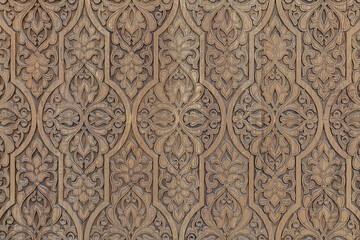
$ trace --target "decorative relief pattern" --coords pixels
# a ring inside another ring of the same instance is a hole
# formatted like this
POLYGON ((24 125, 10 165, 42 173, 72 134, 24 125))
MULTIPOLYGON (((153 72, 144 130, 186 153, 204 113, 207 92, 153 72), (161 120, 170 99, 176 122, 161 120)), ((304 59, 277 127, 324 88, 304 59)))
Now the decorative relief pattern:
POLYGON ((352 78, 352 83, 345 87, 334 99, 333 104, 330 110, 330 116, 329 118, 331 134, 333 136, 337 146, 338 146, 352 158, 352 182, 351 180, 352 190, 351 201, 357 209, 360 209, 360 202, 358 198, 360 192, 359 183, 360 180, 358 171, 360 168, 360 153, 359 148, 360 144, 359 139, 360 128, 358 116, 360 112, 359 103, 360 105, 359 70, 359 65, 360 61, 358 54, 360 44, 359 39, 359 31, 354 33, 351 39, 352 55, 351 54, 352 78))
POLYGON ((279 240, 284 239, 360 239, 360 74, 360 2, 355 0, 86 0, 0 0, 0 239, 126 240, 259 239, 279 240))
POLYGON ((227 101, 238 87, 247 80, 249 76, 248 64, 249 58, 249 43, 248 32, 259 24, 264 15, 265 10, 268 6, 269 1, 248 0, 250 1, 222 1, 200 0, 201 1, 186 0, 187 7, 191 13, 194 20, 207 34, 206 40, 207 48, 205 57, 206 63, 206 77, 221 93, 227 101))
POLYGON ((264 239, 268 239, 268 235, 263 223, 257 214, 252 212, 248 205, 248 201, 246 196, 248 192, 248 159, 239 152, 227 137, 218 148, 206 159, 205 168, 207 172, 205 177, 207 198, 206 196, 206 205, 200 212, 195 215, 188 227, 186 235, 187 239, 264 239))
POLYGON ((304 196, 303 199, 303 206, 298 212, 293 215, 283 233, 283 238, 288 239, 356 239, 360 238, 360 227, 358 218, 347 209, 345 207, 345 160, 334 151, 326 140, 322 138, 317 145, 313 152, 303 159, 302 166, 302 184, 304 196))
POLYGON ((0 169, 0 177, 1 181, 0 192, 0 206, 2 207, 9 200, 10 194, 10 154, 23 143, 30 130, 32 116, 31 115, 30 105, 23 94, 11 81, 11 73, 10 66, 11 56, 10 49, 11 45, 10 36, 2 27, 0 30, 0 53, 1 57, 0 62, 0 162, 1 160, 0 169))
POLYGON ((143 151, 134 139, 130 137, 121 150, 113 156, 110 162, 111 166, 111 178, 112 188, 111 205, 103 212, 99 216, 91 230, 91 235, 90 239, 147 239, 172 239, 172 234, 166 219, 152 204, 152 198, 151 194, 152 190, 152 158, 143 151))
POLYGON ((173 1, 154 0, 114 1, 107 0, 103 1, 97 0, 91 0, 93 9, 101 24, 107 27, 111 32, 111 74, 113 78, 125 92, 127 96, 131 99, 135 97, 140 89, 153 77, 153 54, 152 50, 153 42, 153 33, 158 27, 162 25, 173 5, 173 1))
POLYGON ((321 99, 326 100, 334 89, 345 80, 345 64, 346 60, 345 51, 345 44, 346 32, 359 21, 359 2, 355 0, 347 1, 337 1, 333 0, 327 1, 313 1, 291 0, 289 1, 281 1, 287 16, 295 27, 296 26, 302 33, 303 48, 303 55, 302 78, 316 90, 321 99))
POLYGON ((200 202, 201 187, 200 183, 199 168, 200 155, 212 145, 220 128, 221 115, 219 106, 213 94, 200 83, 200 55, 202 50, 200 46, 200 36, 189 26, 179 9, 178 12, 165 32, 159 34, 159 82, 145 94, 139 106, 137 117, 139 132, 148 147, 152 149, 159 157, 159 202, 167 207, 167 211, 171 213, 178 225, 192 208, 200 202))
POLYGON ((58 175, 57 173, 58 159, 50 153, 39 138, 34 138, 24 152, 17 157, 16 162, 16 191, 18 192, 16 204, 8 211, 4 214, 0 220, 0 239, 29 239, 33 240, 38 239, 77 239, 78 234, 69 215, 56 203, 57 193, 58 175))
POLYGON ((57 33, 68 24, 73 11, 78 7, 78 1, 70 0, 63 0, 59 2, 48 0, 32 0, 26 1, 8 0, 0 2, 0 12, 4 21, 18 33, 18 49, 16 57, 16 62, 17 66, 16 73, 35 97, 39 97, 49 85, 50 82, 55 80, 58 73, 58 37, 57 33))
POLYGON ((255 36, 255 82, 242 92, 236 102, 234 107, 232 121, 234 131, 243 148, 250 152, 255 157, 255 178, 254 182, 255 196, 255 203, 260 206, 267 215, 272 223, 276 224, 295 202, 296 197, 295 170, 295 157, 309 146, 317 130, 317 109, 310 95, 295 82, 296 48, 295 36, 287 29, 277 16, 272 16, 266 27, 255 36))
POLYGON ((59 149, 65 156, 64 197, 71 205, 81 219, 85 220, 96 207, 104 198, 104 156, 111 149, 115 147, 124 132, 126 117, 125 110, 122 100, 117 92, 104 82, 104 62, 105 54, 104 49, 105 45, 104 36, 95 28, 85 11, 74 27, 65 37, 65 67, 67 71, 65 75, 65 82, 59 85, 49 97, 45 105, 43 121, 45 131, 54 147, 59 149))

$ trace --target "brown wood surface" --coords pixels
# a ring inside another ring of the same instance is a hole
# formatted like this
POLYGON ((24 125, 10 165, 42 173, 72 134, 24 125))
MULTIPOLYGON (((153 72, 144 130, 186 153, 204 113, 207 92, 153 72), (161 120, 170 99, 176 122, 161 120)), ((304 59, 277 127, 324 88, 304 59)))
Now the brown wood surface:
POLYGON ((360 239, 360 82, 360 1, 353 0, 0 0, 0 239, 13 240, 67 239, 72 240, 171 240, 225 240, 266 239, 349 240, 360 239))

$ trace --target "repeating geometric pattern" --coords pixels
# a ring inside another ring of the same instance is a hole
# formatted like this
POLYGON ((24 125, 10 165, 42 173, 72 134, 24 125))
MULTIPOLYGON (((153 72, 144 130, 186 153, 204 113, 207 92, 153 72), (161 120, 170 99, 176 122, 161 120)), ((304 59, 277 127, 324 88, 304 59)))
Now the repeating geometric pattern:
POLYGON ((0 240, 30 239, 123 240, 169 240, 222 239, 301 240, 360 239, 360 1, 353 0, 0 0, 0 240))

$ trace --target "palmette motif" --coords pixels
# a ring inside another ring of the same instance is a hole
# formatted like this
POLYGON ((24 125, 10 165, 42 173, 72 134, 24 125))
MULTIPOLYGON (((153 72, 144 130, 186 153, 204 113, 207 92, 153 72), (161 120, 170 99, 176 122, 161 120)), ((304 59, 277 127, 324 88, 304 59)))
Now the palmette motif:
POLYGON ((243 83, 248 80, 249 74, 249 68, 248 64, 249 60, 249 42, 248 33, 260 23, 268 6, 269 1, 265 0, 260 0, 239 1, 235 0, 225 1, 216 1, 202 0, 198 1, 190 0, 186 0, 186 5, 192 16, 196 24, 200 26, 206 33, 206 42, 207 50, 205 54, 206 66, 206 77, 221 93, 225 100, 229 100, 233 93, 243 83))
POLYGON ((68 0, 62 0, 57 3, 51 0, 32 0, 26 1, 8 0, 0 2, 0 12, 5 22, 17 32, 18 42, 18 49, 16 57, 16 61, 17 67, 16 72, 34 96, 38 98, 55 78, 57 78, 58 70, 58 34, 63 28, 67 26, 73 11, 78 7, 78 1, 68 0))
POLYGON ((151 0, 152 1, 143 0, 125 1, 107 0, 103 1, 95 0, 91 0, 92 7, 95 12, 97 17, 102 25, 107 27, 111 34, 111 74, 113 78, 125 92, 128 97, 132 99, 137 95, 139 90, 146 84, 153 75, 153 54, 152 50, 153 40, 153 33, 158 27, 162 25, 173 5, 173 1, 151 0))
POLYGON ((346 50, 345 40, 347 31, 359 21, 359 2, 355 0, 347 1, 338 1, 334 0, 326 1, 313 1, 291 0, 289 1, 280 1, 292 24, 302 32, 303 49, 302 64, 302 78, 316 90, 321 99, 326 100, 334 89, 338 85, 345 80, 345 64, 346 58, 345 54, 346 50))
POLYGON ((206 185, 206 206, 193 217, 186 231, 186 239, 268 239, 268 234, 262 221, 257 214, 252 212, 248 205, 248 200, 246 196, 248 192, 248 159, 237 150, 228 137, 225 137, 218 148, 209 156, 206 159, 205 168, 207 172, 205 177, 206 185))
POLYGON ((360 103, 359 56, 360 2, 356 0, 56 0, 0 0, 0 239, 76 239, 80 240, 211 239, 233 240, 248 239, 293 239, 349 240, 360 239, 360 192, 359 109, 360 103))
POLYGON ((10 35, 2 28, 0 28, 0 54, 2 57, 0 61, 0 177, 1 181, 0 192, 0 206, 3 207, 10 197, 10 154, 22 145, 29 133, 32 119, 30 105, 28 101, 22 92, 11 81, 10 59, 11 55, 10 49, 11 43, 10 35))
POLYGON ((57 193, 56 192, 58 181, 57 167, 58 161, 57 157, 51 154, 40 139, 35 137, 25 151, 16 158, 16 190, 19 192, 16 203, 9 211, 5 212, 0 221, 0 239, 29 239, 33 240, 44 239, 78 239, 76 230, 70 217, 56 202, 57 193))
POLYGON ((360 239, 360 227, 358 218, 345 207, 345 160, 335 153, 326 139, 322 137, 313 152, 303 159, 302 166, 303 175, 302 176, 302 185, 304 194, 303 201, 303 207, 298 210, 298 212, 293 215, 283 233, 282 237, 286 239, 360 239))
POLYGON ((296 76, 296 64, 297 58, 295 37, 275 14, 275 9, 273 14, 264 28, 254 38, 255 50, 255 82, 241 92, 234 105, 232 120, 233 130, 242 147, 251 153, 254 157, 254 202, 266 214, 273 225, 273 233, 276 233, 276 225, 296 202, 296 157, 303 151, 307 149, 317 131, 317 108, 311 96, 299 85, 295 82, 296 76))
POLYGON ((352 82, 346 86, 333 98, 333 104, 330 110, 329 117, 330 132, 336 143, 335 144, 341 149, 343 154, 351 157, 352 168, 351 177, 351 196, 348 196, 351 200, 352 205, 358 210, 360 207, 360 202, 358 198, 359 194, 359 174, 358 172, 360 168, 359 147, 359 118, 357 117, 359 114, 360 93, 359 88, 359 60, 358 56, 359 46, 359 30, 357 29, 353 34, 351 40, 351 52, 352 62, 350 63, 352 67, 352 82))
POLYGON ((151 172, 152 170, 151 157, 144 152, 131 136, 118 153, 113 156, 110 161, 111 167, 111 204, 107 209, 100 214, 91 229, 91 235, 90 239, 140 239, 172 239, 172 233, 166 219, 155 207, 151 205, 152 201, 151 193, 152 189, 151 184, 153 180, 151 172))
POLYGON ((104 155, 111 149, 115 147, 124 131, 126 119, 125 108, 117 92, 104 82, 105 75, 103 70, 105 54, 104 50, 105 44, 104 37, 96 28, 88 17, 85 10, 83 14, 70 32, 65 35, 65 69, 69 70, 65 75, 66 81, 56 88, 50 96, 45 106, 43 119, 45 131, 49 136, 51 143, 65 155, 65 167, 64 184, 65 188, 64 197, 72 206, 73 210, 77 212, 80 219, 85 220, 96 207, 104 198, 104 155))
POLYGON ((158 81, 144 96, 139 106, 137 117, 139 131, 147 146, 159 156, 159 173, 158 200, 172 215, 177 225, 181 226, 182 222, 192 208, 201 204, 200 199, 202 185, 200 185, 199 166, 200 155, 213 144, 220 129, 221 121, 220 107, 212 93, 202 85, 200 55, 203 50, 200 45, 200 35, 191 28, 183 16, 180 6, 166 31, 160 33, 158 37, 159 59, 158 81))
MULTIPOLYGON (((0 177, 1 181, 0 192, 0 208, 3 214, 5 211, 7 216, 11 211, 6 211, 14 202, 14 193, 13 195, 15 185, 13 172, 14 168, 13 162, 14 158, 9 154, 14 154, 23 148, 27 141, 29 134, 32 134, 32 130, 33 118, 31 114, 31 104, 17 85, 13 84, 14 80, 13 69, 10 69, 13 63, 11 57, 13 53, 11 50, 11 39, 14 37, 7 32, 2 26, 0 29, 0 52, 1 56, 0 65, 0 145, 0 177)), ((0 238, 5 239, 9 233, 6 225, 10 225, 5 220, 6 216, 2 218, 0 226, 0 238)))

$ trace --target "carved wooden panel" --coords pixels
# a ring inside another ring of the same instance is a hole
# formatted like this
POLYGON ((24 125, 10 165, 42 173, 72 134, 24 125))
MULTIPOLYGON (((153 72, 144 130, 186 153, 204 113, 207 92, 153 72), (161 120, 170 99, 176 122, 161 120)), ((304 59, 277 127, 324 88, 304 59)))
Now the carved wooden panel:
POLYGON ((360 1, 352 0, 0 0, 0 240, 68 240, 203 240, 243 240, 247 239, 274 240, 360 240, 360 1))

